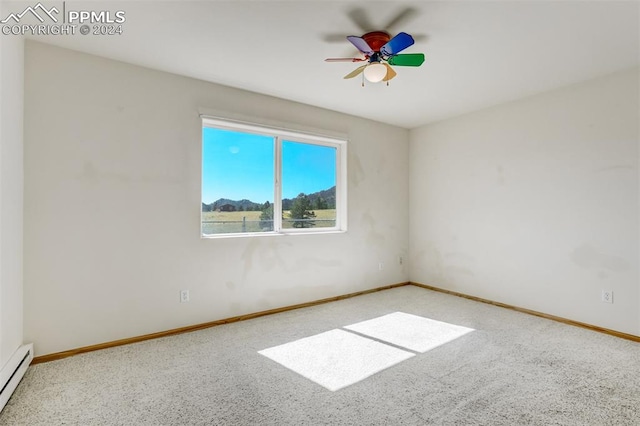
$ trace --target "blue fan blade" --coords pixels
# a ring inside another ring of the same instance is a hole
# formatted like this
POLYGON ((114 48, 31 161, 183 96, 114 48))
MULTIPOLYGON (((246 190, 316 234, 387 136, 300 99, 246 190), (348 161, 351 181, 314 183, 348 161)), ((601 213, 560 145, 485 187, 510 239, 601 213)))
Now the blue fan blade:
POLYGON ((400 32, 388 42, 383 46, 381 47, 380 52, 385 56, 389 56, 394 55, 414 44, 414 40, 408 33, 400 32))
POLYGON ((360 51, 366 55, 370 55, 373 54, 373 51, 366 41, 360 37, 356 36, 348 36, 347 39, 360 51))

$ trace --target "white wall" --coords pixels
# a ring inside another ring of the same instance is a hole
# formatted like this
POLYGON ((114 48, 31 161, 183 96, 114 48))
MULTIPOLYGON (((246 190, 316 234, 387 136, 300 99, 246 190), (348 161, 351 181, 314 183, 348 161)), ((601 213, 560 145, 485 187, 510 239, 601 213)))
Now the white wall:
POLYGON ((397 256, 408 252, 408 131, 313 107, 95 57, 34 42, 27 42, 25 56, 25 337, 35 343, 36 356, 74 348, 407 281, 409 271, 396 263, 397 256), (199 109, 212 109, 269 122, 349 134, 348 159, 349 229, 345 234, 223 239, 199 239, 201 136, 199 109), (190 289, 192 302, 179 304, 179 289, 190 289), (378 272, 378 262, 385 262, 385 270, 378 272))
MULTIPOLYGON (((21 37, 4 36, 0 38, 0 252, 0 369, 4 366, 14 352, 23 342, 23 275, 22 270, 23 254, 22 250, 23 200, 23 53, 24 41, 21 37)), ((5 15, 0 7, 0 17, 5 15)))
POLYGON ((639 100, 638 68, 412 130, 410 137, 410 279, 414 281, 625 332, 640 335, 639 234, 639 100), (601 289, 614 290, 614 305, 600 302, 601 289))

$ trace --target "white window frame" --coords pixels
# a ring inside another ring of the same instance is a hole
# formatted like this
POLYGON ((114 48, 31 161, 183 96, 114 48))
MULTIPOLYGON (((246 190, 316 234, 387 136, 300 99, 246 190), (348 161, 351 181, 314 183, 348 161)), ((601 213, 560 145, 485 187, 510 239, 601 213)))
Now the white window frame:
MULTIPOLYGON (((273 127, 263 125, 230 120, 213 117, 201 116, 203 129, 207 127, 226 130, 257 134, 274 138, 274 174, 273 231, 208 234, 202 234, 202 210, 201 208, 200 233, 202 238, 219 238, 285 235, 342 233, 347 231, 347 139, 273 127), (334 227, 306 228, 282 228, 282 141, 293 142, 332 147, 336 149, 336 222, 334 227)), ((201 152, 205 138, 201 137, 201 152)), ((202 169, 201 171, 201 186, 202 184, 202 169)))

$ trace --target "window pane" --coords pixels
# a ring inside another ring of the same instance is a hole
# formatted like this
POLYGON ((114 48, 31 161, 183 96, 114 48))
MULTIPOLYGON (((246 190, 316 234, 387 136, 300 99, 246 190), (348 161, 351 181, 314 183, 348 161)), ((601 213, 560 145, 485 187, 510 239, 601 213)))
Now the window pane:
POLYGON ((282 192, 283 228, 313 228, 336 227, 336 155, 337 151, 335 147, 287 141, 282 141, 282 192))
POLYGON ((242 132, 203 127, 202 209, 202 234, 240 233, 249 232, 265 232, 273 230, 274 170, 274 137, 242 132))

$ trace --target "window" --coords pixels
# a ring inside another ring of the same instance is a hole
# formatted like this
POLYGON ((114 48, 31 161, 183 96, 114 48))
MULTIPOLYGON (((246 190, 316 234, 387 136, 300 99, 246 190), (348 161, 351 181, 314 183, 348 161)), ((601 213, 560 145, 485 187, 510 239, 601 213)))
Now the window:
POLYGON ((282 234, 289 233, 346 231, 346 140, 338 139, 210 118, 203 118, 202 149, 202 197, 201 236, 282 234))

